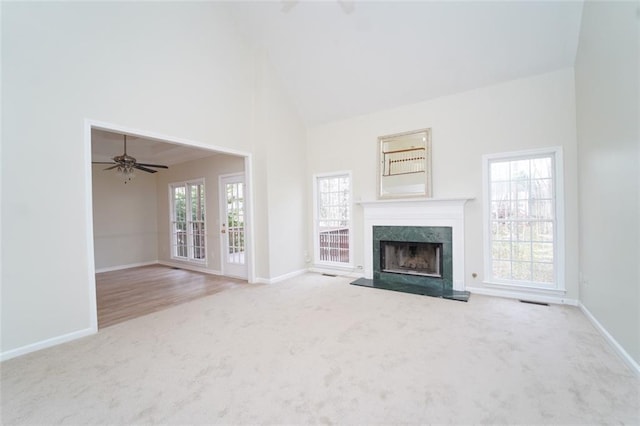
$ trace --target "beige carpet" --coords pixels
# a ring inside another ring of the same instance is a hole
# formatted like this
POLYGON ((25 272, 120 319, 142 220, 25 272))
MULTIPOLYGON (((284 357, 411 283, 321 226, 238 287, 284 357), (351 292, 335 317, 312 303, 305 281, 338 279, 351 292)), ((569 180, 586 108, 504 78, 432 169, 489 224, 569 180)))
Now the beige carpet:
POLYGON ((514 424, 640 424, 639 379, 624 365, 579 310, 573 307, 528 305, 511 300, 473 295, 467 303, 347 285, 350 280, 310 274, 278 284, 234 289, 101 330, 100 334, 2 363, 2 424, 176 423, 277 424, 385 423, 514 424))

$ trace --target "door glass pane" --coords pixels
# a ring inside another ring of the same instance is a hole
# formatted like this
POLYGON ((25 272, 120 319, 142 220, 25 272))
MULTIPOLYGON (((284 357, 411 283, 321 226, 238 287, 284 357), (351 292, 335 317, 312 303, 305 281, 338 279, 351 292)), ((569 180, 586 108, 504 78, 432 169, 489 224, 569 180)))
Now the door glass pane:
POLYGON ((173 211, 172 234, 173 256, 185 258, 191 260, 206 260, 206 245, 205 216, 204 212, 205 206, 205 189, 203 183, 187 183, 185 184, 171 184, 172 204, 173 211))
POLYGON ((245 264, 245 233, 244 210, 244 184, 241 182, 236 182, 232 183, 227 183, 225 190, 227 198, 227 204, 226 208, 227 212, 227 252, 226 254, 228 263, 241 264, 245 264))

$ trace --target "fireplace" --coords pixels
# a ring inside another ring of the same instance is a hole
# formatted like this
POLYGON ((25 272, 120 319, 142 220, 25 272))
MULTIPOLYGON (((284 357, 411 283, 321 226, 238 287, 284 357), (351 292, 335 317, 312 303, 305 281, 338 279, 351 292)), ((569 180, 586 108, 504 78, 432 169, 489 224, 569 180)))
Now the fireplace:
POLYGON ((363 277, 351 283, 355 285, 433 296, 464 301, 469 299, 469 292, 464 291, 465 262, 464 257, 464 206, 469 198, 449 199, 407 199, 364 201, 357 203, 363 207, 364 260, 363 277), (389 264, 388 258, 397 255, 400 259, 389 264))
POLYGON ((380 280, 420 286, 428 288, 434 291, 452 290, 452 227, 414 226, 373 226, 373 234, 374 280, 380 280))

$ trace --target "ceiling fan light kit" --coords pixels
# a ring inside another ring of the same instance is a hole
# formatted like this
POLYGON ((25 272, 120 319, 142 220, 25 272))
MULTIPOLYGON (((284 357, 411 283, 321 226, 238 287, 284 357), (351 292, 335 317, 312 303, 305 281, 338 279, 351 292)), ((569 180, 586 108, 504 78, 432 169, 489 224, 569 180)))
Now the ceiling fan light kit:
POLYGON ((123 134, 124 140, 124 153, 121 155, 113 157, 113 162, 93 162, 93 164, 110 164, 111 166, 104 169, 106 171, 111 170, 115 170, 118 176, 124 179, 125 184, 135 178, 135 170, 141 170, 150 173, 156 173, 157 171, 150 168, 150 167, 168 169, 167 165, 161 165, 138 163, 134 157, 127 155, 127 136, 123 134))
POLYGON ((133 167, 129 165, 125 165, 123 166, 119 166, 115 169, 117 174, 122 178, 123 178, 125 184, 129 181, 136 177, 133 167))

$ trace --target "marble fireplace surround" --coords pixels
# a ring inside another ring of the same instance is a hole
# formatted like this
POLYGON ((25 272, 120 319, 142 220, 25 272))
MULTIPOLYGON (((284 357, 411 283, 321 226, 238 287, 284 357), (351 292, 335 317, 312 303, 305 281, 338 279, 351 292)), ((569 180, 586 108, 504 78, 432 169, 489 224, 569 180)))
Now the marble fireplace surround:
POLYGON ((358 203, 363 207, 364 217, 364 278, 373 279, 373 226, 411 226, 452 227, 452 242, 453 274, 452 280, 453 290, 464 291, 465 264, 464 253, 464 205, 471 198, 432 198, 428 199, 404 199, 369 201, 358 203))

